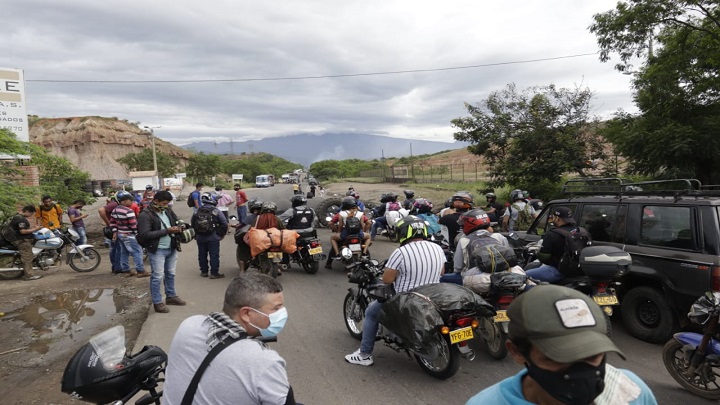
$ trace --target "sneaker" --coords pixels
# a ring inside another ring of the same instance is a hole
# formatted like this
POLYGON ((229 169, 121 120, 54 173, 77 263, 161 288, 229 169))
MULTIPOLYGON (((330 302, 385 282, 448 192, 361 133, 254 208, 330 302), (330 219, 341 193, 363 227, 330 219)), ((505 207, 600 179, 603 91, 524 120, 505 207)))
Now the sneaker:
POLYGON ((203 277, 208 277, 208 273, 203 273, 201 272, 200 276, 203 277))
POLYGON ((362 354, 359 349, 351 354, 345 356, 345 360, 350 363, 353 364, 365 366, 370 366, 374 364, 373 359, 371 354, 362 354))
POLYGON ((155 312, 160 313, 169 313, 170 311, 165 304, 162 303, 158 304, 153 304, 155 312))
POLYGON ((224 278, 225 276, 224 274, 220 273, 216 274, 212 274, 208 277, 211 279, 215 279, 224 278))
POLYGON ((186 305, 186 302, 179 297, 177 296, 173 297, 167 297, 165 303, 168 305, 173 305, 182 306, 186 305))
POLYGON ((134 270, 126 272, 125 272, 122 274, 126 277, 133 277, 137 275, 137 272, 134 270))
POLYGON ((40 275, 32 275, 24 277, 24 280, 28 281, 35 280, 42 278, 42 276, 40 275))
POLYGON ((150 274, 146 271, 144 272, 138 272, 137 274, 137 278, 151 277, 150 276, 150 274))

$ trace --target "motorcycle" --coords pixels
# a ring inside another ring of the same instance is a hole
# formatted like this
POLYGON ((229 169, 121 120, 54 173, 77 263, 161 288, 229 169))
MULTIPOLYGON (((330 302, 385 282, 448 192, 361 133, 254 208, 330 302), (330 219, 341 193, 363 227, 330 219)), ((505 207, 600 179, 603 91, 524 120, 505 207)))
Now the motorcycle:
MULTIPOLYGON (((380 229, 379 234, 384 235, 389 239, 394 242, 398 242, 398 236, 396 230, 395 224, 401 219, 409 214, 409 211, 403 208, 399 209, 401 210, 395 211, 387 211, 384 216, 387 224, 385 227, 380 229)), ((373 217, 377 217, 377 212, 373 212, 373 217)))
POLYGON ((671 376, 684 388, 695 395, 712 400, 720 400, 720 382, 718 376, 720 372, 720 338, 718 327, 718 321, 720 317, 720 292, 707 292, 694 303, 688 316, 689 320, 695 324, 704 325, 702 334, 694 332, 678 332, 665 345, 662 353, 664 365, 671 376))
POLYGON ((320 240, 317 236, 317 233, 314 229, 312 232, 306 233, 300 233, 300 236, 297 240, 297 248, 296 252, 289 255, 289 259, 302 266, 305 271, 310 274, 315 274, 319 269, 321 259, 322 261, 326 257, 323 253, 322 248, 322 244, 320 240))
MULTIPOLYGON (((43 228, 33 233, 33 269, 46 271, 52 267, 61 266, 64 252, 65 259, 72 269, 79 272, 89 272, 94 270, 99 266, 101 257, 91 244, 76 245, 75 241, 79 239, 78 233, 70 228, 64 231, 43 228)), ((22 277, 24 273, 20 254, 16 247, 3 239, 0 248, 0 279, 16 279, 22 277)))
POLYGON ((504 359, 508 353, 505 343, 509 332, 509 319, 507 315, 507 310, 509 306, 519 294, 523 292, 526 286, 527 277, 525 275, 503 271, 490 275, 490 292, 483 295, 487 302, 493 305, 496 311, 496 315, 492 318, 480 318, 480 324, 478 328, 478 332, 485 342, 490 356, 499 360, 504 359))
MULTIPOLYGON (((480 326, 476 316, 493 316, 496 312, 478 296, 470 291, 454 284, 441 283, 418 287, 419 290, 429 286, 433 288, 452 288, 461 289, 464 294, 470 294, 485 305, 483 309, 485 313, 479 313, 474 300, 468 307, 469 300, 462 298, 453 299, 452 308, 441 309, 434 300, 431 304, 441 318, 438 326, 429 325, 430 314, 424 321, 430 328, 430 338, 422 344, 407 342, 380 321, 377 337, 387 346, 398 352, 405 351, 409 356, 413 355, 424 372, 431 376, 442 380, 452 377, 459 370, 459 360, 461 356, 470 361, 476 357, 468 343, 474 336, 473 330, 480 326)), ((364 258, 359 262, 348 265, 350 283, 358 285, 349 289, 343 303, 343 311, 346 328, 352 337, 358 340, 362 338, 363 323, 366 309, 373 300, 385 301, 393 295, 391 291, 392 286, 382 283, 382 275, 386 261, 381 262, 364 258)), ((410 329, 417 330, 407 317, 403 317, 405 325, 393 325, 395 330, 410 329)), ((409 298, 417 293, 403 295, 409 298)), ((421 297, 428 298, 418 293, 421 297)), ((451 296, 455 294, 445 294, 451 296)))

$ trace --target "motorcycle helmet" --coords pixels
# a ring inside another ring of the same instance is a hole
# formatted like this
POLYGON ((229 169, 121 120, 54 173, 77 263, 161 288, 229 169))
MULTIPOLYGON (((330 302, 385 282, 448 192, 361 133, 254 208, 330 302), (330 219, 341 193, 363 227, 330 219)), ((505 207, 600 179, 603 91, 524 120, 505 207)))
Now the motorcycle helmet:
POLYGON ((402 246, 409 239, 420 238, 427 239, 428 236, 427 225, 424 220, 413 215, 409 215, 402 218, 395 224, 397 231, 398 240, 402 246))
POLYGON ((275 214, 277 210, 277 206, 274 202, 270 201, 263 203, 261 209, 261 213, 270 213, 275 214))
POLYGON ((388 202, 396 202, 398 195, 393 192, 391 192, 387 194, 388 200, 388 202))
POLYGON ((301 195, 295 195, 289 199, 293 208, 307 204, 307 199, 305 196, 301 195))
POLYGON ((146 185, 145 189, 148 190, 152 190, 153 188, 153 186, 151 185, 146 185))
POLYGON ((473 195, 466 191, 457 191, 451 198, 453 203, 453 207, 457 209, 464 210, 472 209, 473 203, 473 195))
POLYGON ((348 210, 353 208, 357 208, 357 202, 354 197, 350 196, 342 199, 341 206, 341 210, 348 210))
POLYGON ((489 192, 485 194, 485 196, 488 201, 492 199, 494 200, 498 197, 494 194, 495 193, 489 192))
POLYGON ((354 192, 354 190, 350 189, 346 192, 346 196, 353 196, 354 192))
POLYGON ((688 319, 693 323, 703 325, 708 321, 711 311, 720 304, 720 292, 707 292, 706 294, 697 299, 695 303, 691 306, 691 310, 688 314, 688 319))
POLYGON ((433 207, 432 203, 428 200, 424 198, 417 198, 414 203, 413 206, 418 213, 430 213, 433 207))
POLYGON ((261 209, 264 202, 260 198, 256 197, 252 197, 248 202, 248 208, 252 214, 254 211, 258 211, 261 209))
POLYGON ((510 197, 511 201, 515 201, 522 200, 525 198, 525 195, 522 190, 518 189, 516 189, 511 192, 510 197))
POLYGON ((463 233, 467 235, 478 229, 485 229, 490 226, 491 221, 489 217, 485 211, 481 209, 474 209, 464 213, 458 218, 457 223, 462 227, 463 233))
POLYGON ((182 243, 188 243, 195 239, 195 231, 190 224, 188 224, 181 220, 177 220, 177 225, 181 227, 184 230, 181 232, 176 234, 178 239, 182 243))
POLYGON ((126 191, 122 190, 120 191, 118 191, 115 195, 115 200, 118 201, 121 199, 119 198, 126 195, 130 195, 130 193, 126 191))
POLYGON ((112 403, 119 400, 124 400, 148 379, 157 378, 162 371, 167 360, 167 355, 162 349, 156 346, 144 346, 142 350, 134 355, 125 355, 124 334, 123 326, 116 326, 96 336, 76 353, 68 363, 64 371, 61 383, 62 392, 81 397, 83 401, 95 403, 112 403), (114 350, 109 350, 107 341, 113 341, 110 345, 114 350), (113 354, 108 356, 109 351, 113 354))
POLYGON ((389 202, 389 198, 387 193, 382 193, 380 197, 380 203, 384 203, 382 204, 389 202))
POLYGON ((203 205, 208 204, 213 206, 217 205, 217 202, 210 193, 206 192, 202 194, 200 200, 202 204, 203 205))
POLYGON ((403 192, 406 197, 406 199, 410 199, 414 197, 415 193, 413 190, 411 190, 407 189, 409 190, 404 190, 403 192))

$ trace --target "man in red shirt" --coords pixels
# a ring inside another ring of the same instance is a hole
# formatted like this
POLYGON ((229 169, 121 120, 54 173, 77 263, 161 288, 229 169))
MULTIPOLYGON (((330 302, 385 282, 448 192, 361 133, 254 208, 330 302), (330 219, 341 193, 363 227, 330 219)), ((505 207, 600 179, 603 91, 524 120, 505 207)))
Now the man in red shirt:
POLYGON ((236 202, 238 217, 238 221, 242 224, 245 219, 247 215, 247 209, 246 204, 248 200, 246 193, 242 189, 240 184, 235 184, 234 189, 236 192, 236 202))

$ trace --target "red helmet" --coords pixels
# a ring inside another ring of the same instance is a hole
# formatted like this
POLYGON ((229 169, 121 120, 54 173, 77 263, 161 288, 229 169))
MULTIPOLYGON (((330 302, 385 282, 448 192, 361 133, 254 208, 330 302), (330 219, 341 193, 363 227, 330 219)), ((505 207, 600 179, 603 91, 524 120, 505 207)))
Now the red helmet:
POLYGON ((481 209, 474 209, 464 213, 459 217, 458 221, 458 225, 462 226, 463 232, 467 235, 478 229, 484 229, 490 226, 491 222, 489 217, 485 211, 481 209))

